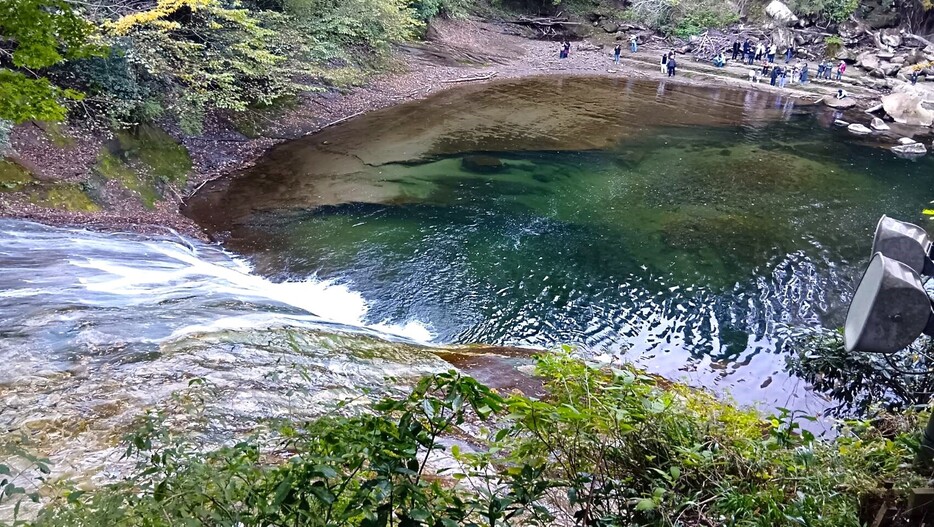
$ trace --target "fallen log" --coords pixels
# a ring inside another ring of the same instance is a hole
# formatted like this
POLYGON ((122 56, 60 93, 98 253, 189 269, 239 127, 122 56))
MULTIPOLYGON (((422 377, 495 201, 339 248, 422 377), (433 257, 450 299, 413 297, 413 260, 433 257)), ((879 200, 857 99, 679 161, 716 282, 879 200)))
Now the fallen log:
POLYGON ((492 72, 485 75, 469 77, 465 77, 456 79, 448 80, 442 80, 441 83, 456 83, 469 82, 489 80, 497 76, 498 72, 492 72))

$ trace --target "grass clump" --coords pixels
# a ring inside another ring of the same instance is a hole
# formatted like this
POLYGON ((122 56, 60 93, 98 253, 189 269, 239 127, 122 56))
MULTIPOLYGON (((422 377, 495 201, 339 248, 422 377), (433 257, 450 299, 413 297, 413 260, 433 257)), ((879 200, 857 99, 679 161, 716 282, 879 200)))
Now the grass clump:
POLYGON ((161 197, 154 184, 147 176, 138 172, 128 165, 115 155, 105 150, 100 156, 94 168, 95 172, 106 179, 118 181, 121 186, 137 194, 146 208, 154 208, 156 201, 161 197))
MULTIPOLYGON (((270 434, 257 435, 236 444, 206 451, 164 426, 166 416, 150 414, 127 442, 126 455, 140 461, 137 469, 128 479, 90 492, 60 491, 28 526, 273 526, 466 526, 571 524, 609 526, 859 526, 860 497, 884 492, 896 496, 918 482, 909 467, 918 442, 912 419, 883 433, 868 422, 847 421, 836 440, 820 440, 799 426, 795 412, 783 411, 768 419, 718 400, 708 394, 650 376, 634 368, 595 369, 563 353, 541 357, 536 367, 548 393, 541 399, 520 395, 502 396, 470 378, 451 372, 422 379, 408 397, 384 400, 368 414, 346 417, 333 415, 309 423, 280 422, 270 434), (482 430, 468 438, 464 429, 482 430)), ((26 492, 15 479, 12 488, 26 492)))

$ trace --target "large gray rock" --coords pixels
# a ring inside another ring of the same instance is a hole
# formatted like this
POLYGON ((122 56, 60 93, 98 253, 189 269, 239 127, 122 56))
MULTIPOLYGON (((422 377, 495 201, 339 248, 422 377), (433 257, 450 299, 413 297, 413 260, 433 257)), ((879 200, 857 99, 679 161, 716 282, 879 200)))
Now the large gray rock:
POLYGON ((882 62, 879 69, 884 72, 885 76, 893 76, 897 74, 901 68, 900 64, 895 64, 888 62, 882 62))
POLYGON ((900 137, 898 141, 899 145, 908 145, 913 144, 918 142, 912 138, 906 137, 900 137))
POLYGON ((907 86, 882 98, 883 107, 887 114, 894 119, 897 123, 910 125, 930 127, 934 122, 934 111, 928 110, 922 106, 923 96, 909 86, 907 86))
POLYGON ((895 153, 904 157, 914 157, 926 155, 927 150, 924 144, 915 142, 910 144, 894 146, 890 149, 895 153))
POLYGON ((857 103, 855 99, 848 97, 842 99, 838 99, 832 96, 825 96, 822 100, 823 104, 829 107, 837 109, 845 109, 854 107, 857 103))
POLYGON ((897 28, 889 28, 882 31, 880 37, 882 43, 893 48, 896 48, 902 44, 903 40, 902 36, 897 28))
POLYGON ((861 124, 855 123, 857 124, 850 124, 847 128, 848 131, 856 135, 866 135, 871 133, 871 130, 865 126, 861 124))
POLYGON ((847 122, 839 119, 835 119, 833 124, 836 126, 843 127, 848 127, 850 123, 847 122))
POLYGON ((857 62, 860 67, 869 71, 872 71, 878 69, 881 62, 879 58, 874 53, 870 52, 865 52, 858 55, 857 62))
POLYGON ((768 16, 777 23, 785 26, 792 25, 799 20, 798 19, 789 7, 779 0, 772 0, 766 7, 765 11, 768 16))
POLYGON ((607 33, 616 33, 620 27, 618 23, 613 21, 608 20, 604 20, 604 21, 600 23, 600 27, 607 33))
POLYGON ((873 130, 880 131, 885 131, 891 128, 881 119, 877 117, 874 117, 871 122, 870 126, 873 130))

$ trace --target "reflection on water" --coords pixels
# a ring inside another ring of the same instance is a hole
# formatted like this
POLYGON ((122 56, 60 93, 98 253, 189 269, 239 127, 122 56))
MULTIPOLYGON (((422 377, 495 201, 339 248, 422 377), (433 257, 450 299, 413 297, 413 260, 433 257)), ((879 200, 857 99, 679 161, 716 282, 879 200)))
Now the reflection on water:
POLYGON ((275 281, 312 276, 339 280, 367 298, 369 322, 403 323, 417 320, 429 326, 439 342, 550 346, 560 343, 582 344, 593 356, 626 354, 662 373, 685 375, 705 384, 717 377, 741 400, 783 404, 803 393, 795 380, 782 375, 781 338, 791 325, 839 325, 851 287, 870 245, 869 231, 883 212, 912 221, 927 202, 934 172, 930 160, 909 163, 881 150, 851 144, 843 131, 821 127, 812 109, 796 108, 792 101, 771 94, 590 78, 547 78, 469 87, 375 113, 278 148, 248 172, 207 186, 190 201, 186 212, 275 281))

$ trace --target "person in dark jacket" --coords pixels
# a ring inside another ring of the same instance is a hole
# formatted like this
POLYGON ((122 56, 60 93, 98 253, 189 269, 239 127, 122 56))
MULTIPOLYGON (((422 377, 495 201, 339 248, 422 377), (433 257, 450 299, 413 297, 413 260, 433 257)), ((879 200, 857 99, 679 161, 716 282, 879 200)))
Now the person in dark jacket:
POLYGON ((773 66, 772 69, 770 79, 770 84, 771 86, 775 86, 781 70, 778 66, 773 66))
POLYGON ((669 53, 667 64, 667 69, 668 77, 675 77, 677 64, 673 53, 669 53))
POLYGON ((621 49, 621 44, 617 43, 614 49, 614 61, 615 65, 620 63, 621 49))
POLYGON ((750 64, 752 63, 752 59, 750 42, 747 38, 742 46, 743 56, 744 61, 750 64))
POLYGON ((736 60, 739 55, 741 47, 739 41, 735 38, 732 45, 732 60, 736 60))

